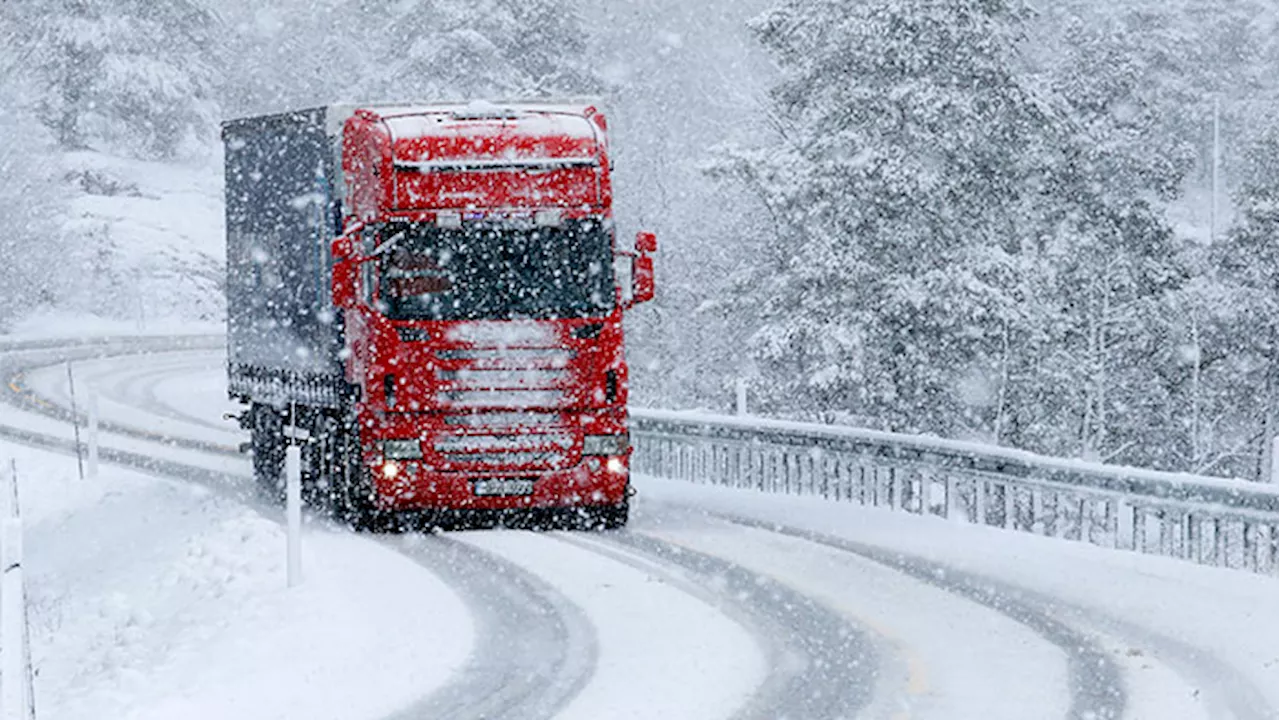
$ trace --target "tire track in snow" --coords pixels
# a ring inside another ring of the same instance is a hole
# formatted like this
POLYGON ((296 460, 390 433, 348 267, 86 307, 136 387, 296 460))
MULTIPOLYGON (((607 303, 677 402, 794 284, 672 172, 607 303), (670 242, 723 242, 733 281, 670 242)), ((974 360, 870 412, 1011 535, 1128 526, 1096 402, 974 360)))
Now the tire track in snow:
POLYGON ((733 524, 767 531, 804 540, 866 558, 951 593, 961 596, 992 609, 1027 627, 1061 649, 1068 659, 1070 706, 1066 717, 1070 720, 1119 720, 1125 715, 1126 691, 1121 669, 1091 636, 1058 619, 1061 612, 1054 600, 1036 596, 1020 588, 980 575, 956 569, 945 564, 807 530, 720 512, 708 512, 707 514, 733 524))
POLYGON ((1061 599, 935 561, 808 530, 726 513, 706 512, 726 522, 776 533, 857 555, 987 606, 1022 624, 1061 647, 1068 656, 1072 704, 1067 717, 1073 720, 1117 720, 1124 717, 1128 704, 1124 672, 1098 640, 1080 628, 1092 628, 1133 648, 1146 648, 1166 666, 1179 675, 1193 695, 1204 698, 1212 717, 1240 720, 1264 720, 1275 717, 1273 708, 1248 678, 1225 661, 1174 636, 1155 632, 1100 612, 1078 607, 1061 599))
POLYGON ((743 708, 734 715, 734 720, 771 720, 794 717, 809 720, 839 720, 862 716, 884 692, 878 690, 881 669, 890 659, 876 634, 786 585, 725 560, 652 537, 628 531, 585 536, 556 533, 555 538, 649 572, 663 572, 668 580, 707 600, 731 618, 751 629, 765 651, 769 675, 743 708), (640 561, 629 553, 644 556, 652 562, 640 561))
POLYGON ((398 539, 389 537, 384 543, 438 575, 463 598, 478 625, 477 655, 454 681, 408 708, 391 716, 391 720, 446 718, 461 720, 549 720, 582 690, 593 674, 598 653, 594 627, 583 611, 537 576, 502 558, 469 545, 439 536, 412 534, 398 539))

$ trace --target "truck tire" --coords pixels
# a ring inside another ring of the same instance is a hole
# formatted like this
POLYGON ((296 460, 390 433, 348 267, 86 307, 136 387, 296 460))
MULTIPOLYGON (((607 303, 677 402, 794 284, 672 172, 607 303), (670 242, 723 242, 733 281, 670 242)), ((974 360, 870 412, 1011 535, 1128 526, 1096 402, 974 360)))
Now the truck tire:
POLYGON ((625 528, 629 518, 629 501, 625 500, 616 505, 603 506, 595 510, 594 515, 593 529, 600 530, 615 530, 625 528))
POLYGON ((254 478, 258 489, 266 498, 273 502, 282 502, 284 498, 284 481, 285 443, 283 434, 284 422, 283 414, 270 406, 256 403, 251 408, 252 425, 251 430, 251 446, 253 457, 254 478))
POLYGON ((361 448, 355 424, 339 423, 335 430, 334 457, 330 481, 334 516, 359 531, 374 531, 384 528, 386 521, 386 513, 378 508, 374 501, 371 479, 361 461, 361 448))

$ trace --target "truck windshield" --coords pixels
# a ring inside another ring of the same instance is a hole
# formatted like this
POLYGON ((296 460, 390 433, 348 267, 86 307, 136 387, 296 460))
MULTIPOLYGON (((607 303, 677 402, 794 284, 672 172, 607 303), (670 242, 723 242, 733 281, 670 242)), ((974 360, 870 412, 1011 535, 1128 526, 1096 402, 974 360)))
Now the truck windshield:
POLYGON ((385 226, 381 236, 396 241, 381 262, 380 298, 388 316, 397 319, 453 320, 582 317, 596 317, 610 313, 614 304, 612 252, 609 233, 598 221, 573 219, 560 226, 516 229, 490 226, 476 226, 450 229, 418 224, 396 224, 385 226))

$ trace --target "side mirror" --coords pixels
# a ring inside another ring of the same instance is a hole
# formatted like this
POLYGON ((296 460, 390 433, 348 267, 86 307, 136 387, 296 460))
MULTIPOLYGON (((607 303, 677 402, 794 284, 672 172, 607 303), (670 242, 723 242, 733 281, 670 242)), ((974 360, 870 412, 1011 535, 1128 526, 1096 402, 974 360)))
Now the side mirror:
MULTIPOLYGON (((644 253, 632 258, 632 291, 631 304, 634 305, 652 300, 655 294, 654 271, 653 258, 644 253)), ((648 237, 653 238, 652 233, 648 237)))
POLYGON ((636 251, 642 254, 657 252, 657 243, 655 234, 647 231, 642 231, 636 234, 635 247, 636 251))
POLYGON ((356 307, 357 287, 359 279, 359 263, 349 259, 345 259, 335 263, 332 270, 331 289, 331 297, 333 305, 341 309, 348 309, 356 307))
POLYGON ((359 278, 359 265, 352 257, 354 253, 354 246, 350 235, 345 235, 334 240, 331 245, 331 254, 333 261, 331 284, 331 299, 334 306, 343 309, 355 308, 357 293, 357 285, 359 278))
POLYGON ((351 257, 354 252, 354 245, 350 235, 344 235, 335 239, 331 244, 331 256, 335 264, 351 257))

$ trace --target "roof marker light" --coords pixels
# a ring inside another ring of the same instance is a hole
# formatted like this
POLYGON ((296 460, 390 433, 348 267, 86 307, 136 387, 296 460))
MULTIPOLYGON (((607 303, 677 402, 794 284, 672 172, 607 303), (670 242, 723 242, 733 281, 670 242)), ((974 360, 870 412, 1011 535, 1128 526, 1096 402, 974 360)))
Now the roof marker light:
POLYGON ((443 228, 456 229, 461 227, 462 223, 461 215, 456 211, 440 211, 436 213, 436 221, 437 227, 443 228))
POLYGON ((535 225, 542 227, 553 227, 561 225, 562 217, 561 209, 542 209, 535 212, 535 225))

